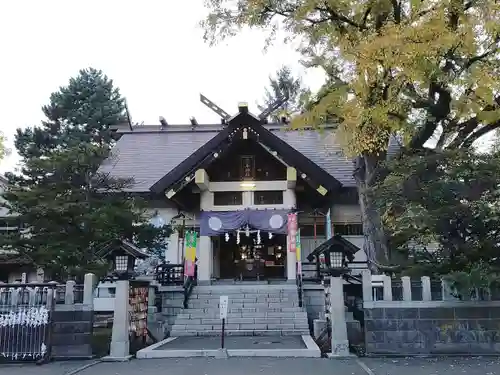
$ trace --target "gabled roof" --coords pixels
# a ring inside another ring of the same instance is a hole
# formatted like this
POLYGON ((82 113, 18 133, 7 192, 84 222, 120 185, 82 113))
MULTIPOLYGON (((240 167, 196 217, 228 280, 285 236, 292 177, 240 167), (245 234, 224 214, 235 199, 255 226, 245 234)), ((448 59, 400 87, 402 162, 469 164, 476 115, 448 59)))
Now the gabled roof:
MULTIPOLYGON (((134 178, 134 185, 127 190, 133 192, 147 192, 161 179, 175 170, 177 166, 186 160, 222 132, 230 128, 217 124, 209 124, 193 127, 189 125, 170 125, 163 129, 158 125, 148 125, 135 127, 133 131, 126 129, 120 132, 121 136, 113 150, 112 157, 103 163, 99 172, 108 173, 115 178, 134 178)), ((345 187, 355 187, 355 182, 353 176, 353 161, 344 155, 340 146, 335 139, 335 129, 331 126, 326 126, 320 131, 312 129, 300 130, 290 130, 282 124, 261 125, 262 127, 295 150, 302 154, 319 167, 333 177, 345 187)), ((398 148, 398 144, 395 139, 391 139, 389 146, 389 154, 394 154, 398 148)), ((224 137, 224 133, 213 142, 216 143, 224 137)))
POLYGON ((110 254, 118 249, 122 250, 127 254, 135 258, 140 259, 145 259, 150 256, 145 253, 140 249, 129 241, 117 239, 117 240, 112 241, 101 249, 99 251, 100 256, 104 258, 110 254))
POLYGON ((225 151, 234 140, 242 137, 243 129, 247 129, 247 137, 251 138, 276 152, 285 162, 294 167, 300 172, 304 173, 319 186, 323 186, 329 192, 336 191, 342 186, 340 182, 327 172, 311 160, 267 129, 263 127, 259 119, 247 112, 242 112, 230 120, 228 125, 204 145, 198 149, 181 163, 163 177, 150 188, 154 193, 160 193, 182 180, 187 176, 194 173, 196 169, 203 167, 215 160, 214 153, 220 154, 225 151))
POLYGON ((313 262, 314 258, 318 256, 331 248, 335 246, 340 246, 351 262, 354 258, 354 254, 361 249, 349 241, 345 239, 340 235, 334 235, 329 239, 322 243, 307 256, 308 261, 313 262))

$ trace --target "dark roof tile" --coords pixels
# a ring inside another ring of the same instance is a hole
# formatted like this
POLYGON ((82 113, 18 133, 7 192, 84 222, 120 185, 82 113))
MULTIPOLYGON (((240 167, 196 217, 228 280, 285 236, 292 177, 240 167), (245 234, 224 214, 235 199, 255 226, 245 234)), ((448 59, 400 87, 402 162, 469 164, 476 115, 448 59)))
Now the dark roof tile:
MULTIPOLYGON (((139 127, 133 131, 123 131, 113 151, 113 156, 101 166, 100 171, 118 178, 134 178, 134 186, 127 190, 134 192, 146 192, 158 181, 198 149, 213 138, 221 130, 221 125, 199 125, 194 130, 189 126, 169 126, 163 130, 156 126, 147 126, 139 127)), ((356 186, 353 177, 353 161, 343 154, 341 147, 335 139, 333 130, 326 129, 320 132, 315 130, 288 131, 275 125, 267 125, 266 128, 270 130, 280 138, 301 153, 338 180, 345 187, 356 186)), ((393 155, 398 144, 393 138, 390 143, 389 155, 393 155)))

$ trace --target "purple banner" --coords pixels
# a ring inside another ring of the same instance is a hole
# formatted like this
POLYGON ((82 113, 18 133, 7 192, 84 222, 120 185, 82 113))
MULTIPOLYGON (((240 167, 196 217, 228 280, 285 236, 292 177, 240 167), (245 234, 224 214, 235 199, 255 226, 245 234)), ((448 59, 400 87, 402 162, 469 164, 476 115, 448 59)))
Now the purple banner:
POLYGON ((237 230, 247 225, 253 229, 280 234, 287 234, 287 216, 290 210, 252 210, 248 209, 239 211, 205 211, 201 212, 200 221, 200 235, 205 236, 213 236, 237 230))

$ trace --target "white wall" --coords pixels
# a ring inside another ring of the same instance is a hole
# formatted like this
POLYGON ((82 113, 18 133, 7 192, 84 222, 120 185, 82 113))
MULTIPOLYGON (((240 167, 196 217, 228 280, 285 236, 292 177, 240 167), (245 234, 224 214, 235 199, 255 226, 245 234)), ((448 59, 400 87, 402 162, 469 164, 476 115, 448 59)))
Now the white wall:
POLYGON ((361 213, 359 205, 355 204, 334 204, 331 210, 331 217, 332 223, 337 223, 341 224, 344 223, 362 223, 361 217, 361 213))
POLYGON ((200 209, 208 211, 233 211, 250 208, 251 209, 288 209, 296 207, 296 197, 294 189, 288 188, 287 181, 251 181, 256 185, 253 187, 242 187, 239 182, 210 182, 207 190, 201 192, 200 205, 200 209), (273 205, 256 205, 254 202, 254 191, 283 191, 283 204, 273 205), (241 191, 243 195, 242 198, 242 205, 236 205, 218 206, 214 205, 214 192, 224 192, 226 191, 233 191, 231 192, 241 191))

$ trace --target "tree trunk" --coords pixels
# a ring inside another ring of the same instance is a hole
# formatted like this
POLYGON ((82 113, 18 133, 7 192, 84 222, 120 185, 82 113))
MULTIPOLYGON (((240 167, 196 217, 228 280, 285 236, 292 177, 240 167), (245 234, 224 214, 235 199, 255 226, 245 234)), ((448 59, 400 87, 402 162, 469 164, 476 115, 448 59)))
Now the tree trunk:
POLYGON ((380 263, 387 263, 389 259, 389 252, 387 242, 380 215, 373 198, 373 187, 375 179, 375 173, 377 173, 377 166, 381 160, 381 156, 365 155, 356 158, 356 165, 354 175, 357 187, 363 227, 364 241, 363 249, 366 254, 369 266, 372 272, 378 273, 380 263))

